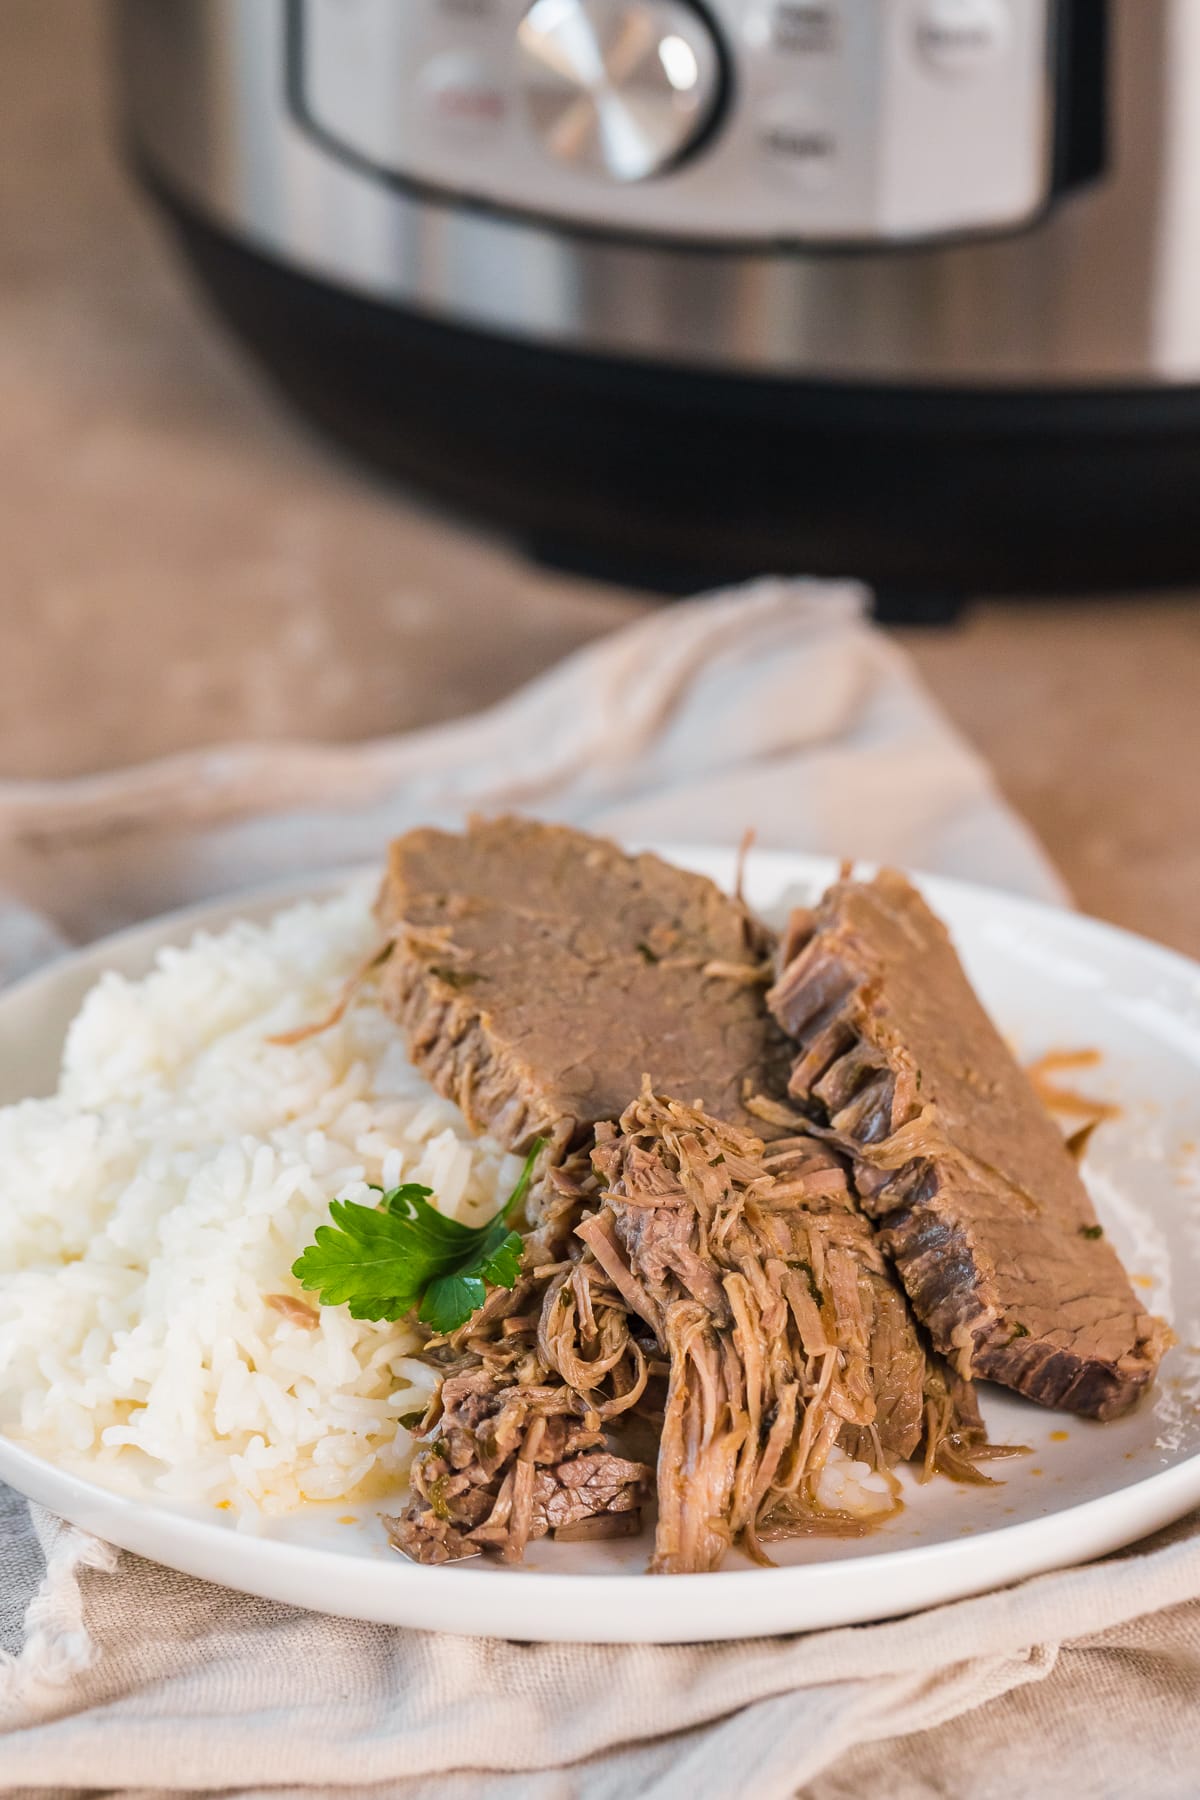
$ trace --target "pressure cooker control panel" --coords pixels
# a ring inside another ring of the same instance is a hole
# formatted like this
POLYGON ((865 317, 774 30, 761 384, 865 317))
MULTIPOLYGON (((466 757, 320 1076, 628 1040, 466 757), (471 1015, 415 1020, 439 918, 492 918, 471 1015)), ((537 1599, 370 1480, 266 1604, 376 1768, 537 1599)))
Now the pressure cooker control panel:
POLYGON ((1055 72, 1052 53, 1054 0, 399 0, 291 0, 290 85, 296 116, 330 153, 351 158, 370 172, 471 202, 595 229, 662 238, 880 243, 1008 229, 1035 218, 1050 197, 1055 72))

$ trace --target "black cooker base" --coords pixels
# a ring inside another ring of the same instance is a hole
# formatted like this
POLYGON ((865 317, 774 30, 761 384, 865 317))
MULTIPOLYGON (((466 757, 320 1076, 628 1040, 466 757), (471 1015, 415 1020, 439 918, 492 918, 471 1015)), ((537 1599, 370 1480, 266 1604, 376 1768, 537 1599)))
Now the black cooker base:
POLYGON ((159 190, 190 263, 217 310, 291 402, 311 421, 372 464, 509 533, 555 565, 669 592, 685 592, 768 571, 857 576, 881 588, 890 616, 947 617, 961 594, 1096 591, 1195 583, 1200 577, 1200 388, 1021 393, 790 383, 565 353, 451 327, 347 293, 250 251, 159 190))

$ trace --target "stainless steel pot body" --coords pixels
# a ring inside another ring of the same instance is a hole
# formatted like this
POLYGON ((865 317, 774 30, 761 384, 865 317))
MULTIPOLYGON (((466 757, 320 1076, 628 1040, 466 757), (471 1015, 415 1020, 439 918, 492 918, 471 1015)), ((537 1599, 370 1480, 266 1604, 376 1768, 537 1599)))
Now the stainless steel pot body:
MULTIPOLYGON (((828 226, 768 237, 731 205, 710 230, 696 211, 673 216, 669 197, 701 187, 703 157, 640 186, 580 177, 548 157, 546 195, 512 194, 490 181, 487 130, 487 59, 470 61, 480 27, 519 33, 526 0, 447 0, 460 52, 425 59, 420 103, 475 108, 440 170, 436 130, 412 136, 417 172, 372 163, 371 142, 389 129, 376 94, 374 121, 356 119, 353 86, 342 102, 343 138, 323 131, 297 102, 296 37, 302 0, 116 0, 116 25, 126 127, 137 153, 159 182, 211 223, 301 275, 443 322, 565 351, 821 382, 996 388, 1164 387, 1200 379, 1200 0, 1111 0, 1104 169, 1092 180, 983 231, 843 233, 828 226)), ((724 131, 753 98, 725 47, 724 131)), ((1015 123, 1037 158, 1053 125, 1031 105, 1015 123)), ((820 132, 774 138, 773 151, 821 157, 820 132)), ((530 95, 506 92, 513 66, 503 64, 496 105, 525 104, 530 95)), ((675 61, 688 76, 697 54, 675 30, 675 61)), ((337 24, 361 0, 323 0, 337 24)), ((854 0, 857 7, 910 8, 920 0, 854 0)), ((400 69, 397 108, 417 105, 400 69)), ((393 15, 436 0, 387 0, 393 15)), ((739 17, 753 18, 753 0, 728 0, 739 17)), ((771 117, 765 101, 756 116, 762 143, 771 117)), ((872 105, 887 111, 877 67, 872 105)), ((894 210, 904 213, 905 193, 893 183, 894 210)), ((1057 105, 1051 68, 1046 105, 1057 105)))

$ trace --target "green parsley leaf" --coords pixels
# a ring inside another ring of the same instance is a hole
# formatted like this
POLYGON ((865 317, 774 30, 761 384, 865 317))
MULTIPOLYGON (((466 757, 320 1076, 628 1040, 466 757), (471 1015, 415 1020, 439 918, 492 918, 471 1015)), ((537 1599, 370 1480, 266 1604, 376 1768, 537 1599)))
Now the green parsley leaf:
POLYGON ((526 1195, 543 1140, 532 1148, 516 1186, 502 1208, 481 1227, 473 1228, 443 1216, 429 1203, 433 1191, 413 1182, 382 1193, 377 1207, 338 1199, 330 1203, 331 1224, 318 1227, 312 1243, 293 1265, 293 1273, 305 1289, 318 1292, 321 1305, 346 1305, 355 1320, 396 1321, 416 1310, 420 1319, 441 1334, 456 1330, 485 1302, 487 1286, 513 1287, 519 1276, 523 1239, 507 1222, 526 1195))
POLYGON ((449 1333, 468 1320, 485 1302, 486 1290, 483 1280, 476 1276, 454 1274, 439 1277, 429 1283, 419 1313, 420 1319, 438 1333, 449 1333))

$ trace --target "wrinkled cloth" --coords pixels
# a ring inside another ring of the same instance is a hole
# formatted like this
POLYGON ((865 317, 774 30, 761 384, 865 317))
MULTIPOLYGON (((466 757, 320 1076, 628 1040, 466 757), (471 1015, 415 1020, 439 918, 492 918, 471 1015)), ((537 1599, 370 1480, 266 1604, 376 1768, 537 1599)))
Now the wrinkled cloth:
POLYGON ((1039 844, 999 796, 987 767, 940 714, 899 649, 863 618, 863 592, 852 585, 765 580, 741 590, 661 610, 587 647, 495 708, 457 722, 359 746, 244 745, 184 754, 138 768, 54 783, 0 782, 0 889, 15 905, 0 925, 0 976, 32 967, 54 942, 79 942, 190 902, 308 872, 379 859, 388 837, 415 824, 451 824, 470 812, 516 810, 640 842, 736 845, 750 828, 761 846, 885 860, 1061 901, 1065 892, 1039 844))
POLYGON ((396 1800, 628 1800, 788 1800, 788 1796, 941 1795, 997 1800, 1043 1796, 1195 1796, 1200 1741, 1200 1515, 1122 1556, 897 1621, 777 1640, 689 1647, 528 1645, 357 1625, 237 1595, 125 1556, 111 1573, 99 1546, 39 1511, 36 1532, 16 1519, 0 1550, 0 1582, 6 1595, 35 1580, 43 1557, 57 1564, 59 1593, 43 1596, 37 1640, 21 1661, 0 1669, 0 1775, 5 1791, 313 1795, 360 1793, 396 1800), (78 1584, 68 1571, 72 1555, 84 1559, 78 1584))
MULTIPOLYGON (((1200 1515, 1117 1557, 897 1621, 783 1639, 680 1647, 517 1644, 354 1624, 235 1594, 117 1553, 0 1488, 0 1792, 16 1795, 371 1795, 383 1800, 626 1800, 701 1800, 904 1796, 1195 1795, 1200 1723, 1200 1515)), ((897 648, 864 621, 861 594, 849 586, 766 582, 653 615, 586 649, 488 714, 392 741, 352 747, 234 747, 64 784, 0 784, 0 957, 10 976, 63 946, 188 900, 380 856, 386 837, 411 824, 512 807, 638 840, 733 844, 752 826, 760 844, 902 863, 1059 900, 1064 891, 1039 846, 999 798, 987 770, 938 713, 897 648)))

